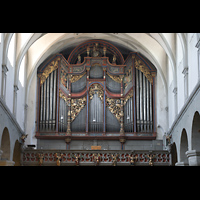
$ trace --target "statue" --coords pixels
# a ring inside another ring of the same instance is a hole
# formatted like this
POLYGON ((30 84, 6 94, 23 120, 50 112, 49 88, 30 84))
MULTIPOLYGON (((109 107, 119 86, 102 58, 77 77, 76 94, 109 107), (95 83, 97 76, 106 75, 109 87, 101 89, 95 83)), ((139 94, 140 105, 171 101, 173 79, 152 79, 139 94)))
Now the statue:
POLYGON ((112 64, 116 64, 116 55, 114 53, 112 64))
POLYGON ((72 156, 75 160, 76 167, 77 166, 79 166, 79 161, 82 157, 83 156, 77 155, 74 156, 74 153, 72 156))
POLYGON ((42 154, 38 153, 39 162, 39 166, 41 166, 43 163, 44 158, 44 154, 40 153, 42 154))
POLYGON ((136 162, 138 157, 137 156, 133 157, 135 156, 130 156, 129 154, 130 165, 134 166, 135 162, 136 162))
POLYGON ((20 138, 24 144, 26 137, 27 139, 28 134, 22 134, 22 136, 20 138))
POLYGON ((155 156, 157 155, 148 154, 147 156, 149 159, 149 165, 152 166, 153 166, 153 158, 157 157, 155 156))
POLYGON ((63 155, 62 152, 59 157, 56 152, 55 156, 57 160, 56 164, 57 162, 57 166, 60 166, 60 163, 62 159, 63 155))
POLYGON ((96 44, 93 46, 93 57, 100 57, 100 52, 98 47, 98 43, 94 43, 96 44))
POLYGON ((106 57, 106 46, 104 46, 103 49, 104 57, 106 57))
POLYGON ((115 155, 115 157, 112 153, 111 156, 113 160, 112 166, 113 164, 113 166, 117 166, 117 159, 119 156, 119 154, 115 155))
POLYGON ((93 154, 93 161, 95 162, 95 166, 99 166, 100 161, 101 157, 99 153, 98 152, 98 156, 97 154, 93 154))
POLYGON ((87 48, 87 57, 89 57, 90 49, 89 45, 87 48))
POLYGON ((78 55, 78 59, 77 64, 81 63, 81 57, 79 53, 78 55))

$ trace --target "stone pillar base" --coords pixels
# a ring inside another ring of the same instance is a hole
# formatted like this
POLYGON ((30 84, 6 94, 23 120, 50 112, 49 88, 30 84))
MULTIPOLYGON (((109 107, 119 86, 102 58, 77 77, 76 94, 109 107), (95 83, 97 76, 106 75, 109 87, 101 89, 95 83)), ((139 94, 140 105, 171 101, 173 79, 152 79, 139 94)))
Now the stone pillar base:
POLYGON ((3 153, 3 152, 4 151, 0 150, 0 159, 1 161, 1 157, 3 153))
POLYGON ((187 150, 186 154, 188 158, 189 165, 192 166, 200 166, 200 151, 192 150, 188 151, 187 150))
POLYGON ((175 166, 189 166, 189 164, 184 162, 179 162, 175 163, 175 166))
POLYGON ((6 160, 0 160, 0 166, 14 166, 15 162, 14 161, 6 160))

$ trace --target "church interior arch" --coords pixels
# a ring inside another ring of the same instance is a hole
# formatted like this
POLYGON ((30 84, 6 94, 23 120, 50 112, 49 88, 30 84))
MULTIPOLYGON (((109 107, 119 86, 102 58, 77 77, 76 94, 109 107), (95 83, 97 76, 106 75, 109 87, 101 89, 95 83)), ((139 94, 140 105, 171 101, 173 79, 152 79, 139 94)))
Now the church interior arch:
MULTIPOLYGON (((54 142, 65 148, 65 138, 68 130, 70 143, 66 143, 66 148, 71 149, 76 142, 78 148, 86 149, 86 143, 96 144, 100 141, 100 137, 113 137, 121 149, 135 149, 134 143, 137 136, 147 138, 149 147, 158 148, 153 145, 162 140, 164 134, 170 134, 175 128, 185 109, 192 105, 192 98, 197 98, 200 73, 199 67, 200 51, 199 33, 0 33, 0 40, 0 78, 0 103, 13 123, 18 127, 20 133, 18 137, 20 142, 21 133, 28 134, 25 145, 33 144, 40 148, 44 146, 45 137, 49 136, 49 146, 53 147, 54 142), (94 91, 93 98, 89 102, 89 84, 94 83, 98 85, 102 84, 102 88, 94 91), (53 63, 55 58, 60 58, 56 68, 52 71, 53 63), (90 140, 80 143, 82 135, 90 140), (97 128, 92 130, 89 124, 93 123, 97 128), (100 41, 97 46, 91 41, 100 41), (123 73, 114 71, 124 69, 123 73), (76 141, 72 139, 75 136, 79 137, 76 141), (93 48, 101 50, 93 52, 93 48), (70 120, 67 113, 71 113, 70 120), (89 55, 87 49, 89 44, 89 55), (72 68, 78 70, 73 72, 72 68), (50 69, 50 74, 46 67, 50 69), (117 109, 123 107, 123 110, 117 109), (149 75, 153 76, 152 80, 149 75), (40 133, 37 131, 41 128, 40 133), (126 141, 125 143, 118 141, 126 141)), ((177 146, 177 152, 181 157, 181 162, 186 162, 184 155, 186 151, 186 143, 191 141, 190 150, 199 150, 199 123, 200 117, 198 112, 187 115, 191 117, 192 128, 181 126, 183 132, 178 136, 171 134, 177 146)), ((6 140, 7 136, 3 135, 1 140, 14 145, 16 140, 10 135, 10 143, 6 140)), ((108 150, 109 148, 108 140, 102 140, 108 150)), ((192 153, 188 152, 188 156, 193 157, 192 153)), ((138 144, 139 148, 146 148, 143 146, 138 144)), ((138 138, 139 144, 143 144, 138 138)), ((10 147, 11 151, 16 147, 10 147)), ((199 110, 196 106, 194 110, 199 110)))
POLYGON ((1 154, 1 159, 6 160, 10 160, 10 137, 9 132, 7 127, 5 127, 3 131, 2 137, 1 140, 1 149, 3 152, 2 156, 1 154))
POLYGON ((199 151, 200 149, 200 116, 198 111, 196 111, 193 118, 192 125, 192 149, 195 150, 199 151))
POLYGON ((21 145, 17 139, 14 146, 13 157, 13 161, 15 162, 14 166, 20 166, 21 164, 21 145))
POLYGON ((187 159, 186 153, 188 150, 188 138, 187 133, 185 129, 183 129, 181 134, 180 149, 180 162, 183 162, 184 164, 188 164, 188 157, 187 159))

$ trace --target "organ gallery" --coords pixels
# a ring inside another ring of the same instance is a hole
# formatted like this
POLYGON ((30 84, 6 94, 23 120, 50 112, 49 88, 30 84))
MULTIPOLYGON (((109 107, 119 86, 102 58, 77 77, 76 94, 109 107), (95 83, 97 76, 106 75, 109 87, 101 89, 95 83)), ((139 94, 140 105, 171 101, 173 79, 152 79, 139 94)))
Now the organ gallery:
POLYGON ((155 85, 156 69, 150 61, 140 54, 136 52, 130 52, 124 57, 118 48, 109 42, 102 40, 90 40, 79 45, 72 50, 67 58, 61 53, 53 55, 40 65, 37 72, 37 119, 36 138, 44 140, 54 139, 65 140, 68 149, 70 149, 70 142, 76 140, 101 140, 120 141, 119 145, 122 150, 126 140, 154 140, 156 137, 156 130, 155 123, 156 119, 155 110, 155 85))

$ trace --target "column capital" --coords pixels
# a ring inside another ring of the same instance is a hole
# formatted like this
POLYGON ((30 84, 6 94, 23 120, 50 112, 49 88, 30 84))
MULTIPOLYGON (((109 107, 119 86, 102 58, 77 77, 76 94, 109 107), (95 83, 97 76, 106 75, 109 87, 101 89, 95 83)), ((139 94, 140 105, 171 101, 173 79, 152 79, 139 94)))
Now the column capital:
POLYGON ((2 65, 2 72, 5 74, 9 71, 6 65, 2 65))
POLYGON ((188 74, 188 67, 185 67, 182 72, 185 76, 186 75, 188 74))
POLYGON ((173 90, 173 92, 176 96, 177 92, 177 88, 176 86, 173 90))
POLYGON ((19 89, 17 85, 14 85, 14 90, 16 93, 19 89))

